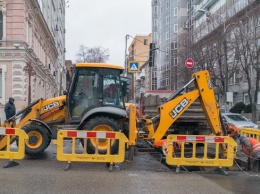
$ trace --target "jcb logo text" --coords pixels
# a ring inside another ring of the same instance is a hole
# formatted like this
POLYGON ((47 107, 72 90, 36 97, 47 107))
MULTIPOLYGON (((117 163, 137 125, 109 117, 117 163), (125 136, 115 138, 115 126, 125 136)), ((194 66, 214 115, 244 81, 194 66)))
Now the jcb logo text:
POLYGON ((171 114, 172 112, 171 117, 174 118, 189 104, 189 102, 185 97, 171 112, 171 114))
POLYGON ((47 105, 42 108, 44 109, 42 110, 47 111, 59 106, 59 102, 54 102, 52 103, 47 105))

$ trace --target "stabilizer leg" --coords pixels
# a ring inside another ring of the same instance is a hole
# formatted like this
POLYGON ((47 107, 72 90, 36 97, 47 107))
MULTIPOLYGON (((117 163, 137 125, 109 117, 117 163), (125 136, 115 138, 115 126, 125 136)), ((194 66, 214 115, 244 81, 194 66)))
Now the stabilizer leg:
POLYGON ((19 163, 14 161, 9 161, 5 166, 4 164, 3 168, 7 168, 17 166, 19 165, 19 163))

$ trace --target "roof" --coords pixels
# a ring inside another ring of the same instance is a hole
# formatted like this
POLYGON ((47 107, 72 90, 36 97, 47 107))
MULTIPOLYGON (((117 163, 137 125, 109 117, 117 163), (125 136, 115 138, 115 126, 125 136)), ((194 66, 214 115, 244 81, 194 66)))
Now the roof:
POLYGON ((125 69, 121 66, 113 65, 114 64, 100 63, 78 63, 77 65, 76 63, 76 67, 98 67, 107 68, 111 68, 116 69, 123 70, 125 69))

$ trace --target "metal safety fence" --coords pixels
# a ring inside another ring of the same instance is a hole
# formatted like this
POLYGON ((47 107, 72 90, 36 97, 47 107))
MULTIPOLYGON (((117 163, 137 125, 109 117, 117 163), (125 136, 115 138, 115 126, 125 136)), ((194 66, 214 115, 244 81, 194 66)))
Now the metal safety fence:
POLYGON ((180 135, 169 135, 167 138, 167 148, 166 163, 169 165, 175 165, 179 168, 181 166, 208 166, 221 168, 224 167, 229 167, 233 165, 233 162, 236 155, 237 148, 237 144, 232 137, 224 136, 214 136, 180 135))
POLYGON ((28 135, 26 134, 24 130, 17 128, 0 128, 0 135, 1 143, 3 143, 6 145, 0 151, 0 159, 9 159, 10 161, 3 167, 6 168, 16 166, 18 165, 18 163, 12 160, 18 159, 16 160, 23 159, 25 155, 25 142, 28 138, 28 135), (15 140, 17 140, 16 143, 17 141, 16 145, 12 145, 12 144, 15 140))
POLYGON ((123 162, 125 158, 125 147, 128 140, 124 134, 120 132, 106 132, 84 131, 67 130, 63 130, 58 132, 57 136, 57 140, 53 143, 57 145, 57 159, 60 161, 67 161, 68 165, 64 170, 68 170, 71 166, 71 162, 103 162, 109 164, 109 171, 112 171, 113 165, 116 163, 123 162), (78 149, 77 140, 79 140, 83 146, 82 149, 78 149))
POLYGON ((241 137, 242 136, 249 137, 259 140, 257 141, 260 141, 260 131, 259 129, 247 128, 242 128, 240 132, 241 137))

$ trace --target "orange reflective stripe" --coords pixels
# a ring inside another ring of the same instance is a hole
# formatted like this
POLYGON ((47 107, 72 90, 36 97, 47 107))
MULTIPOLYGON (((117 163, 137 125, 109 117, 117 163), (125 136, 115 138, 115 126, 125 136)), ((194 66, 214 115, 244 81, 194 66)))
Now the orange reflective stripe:
POLYGON ((260 151, 260 143, 255 144, 252 148, 251 155, 252 157, 256 152, 260 151))

